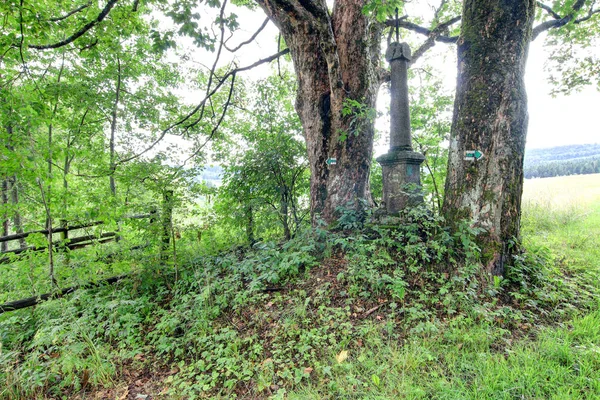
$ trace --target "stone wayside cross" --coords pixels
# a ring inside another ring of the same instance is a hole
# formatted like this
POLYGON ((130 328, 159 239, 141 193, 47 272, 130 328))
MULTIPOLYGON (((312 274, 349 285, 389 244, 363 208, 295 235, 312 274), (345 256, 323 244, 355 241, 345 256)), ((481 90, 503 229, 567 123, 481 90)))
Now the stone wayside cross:
POLYGON ((391 66, 390 151, 376 159, 382 165, 383 179, 383 199, 387 214, 394 215, 409 206, 413 206, 423 202, 420 179, 420 166, 426 157, 412 150, 408 88, 408 64, 411 59, 411 52, 408 44, 395 42, 390 44, 386 53, 386 59, 391 66))

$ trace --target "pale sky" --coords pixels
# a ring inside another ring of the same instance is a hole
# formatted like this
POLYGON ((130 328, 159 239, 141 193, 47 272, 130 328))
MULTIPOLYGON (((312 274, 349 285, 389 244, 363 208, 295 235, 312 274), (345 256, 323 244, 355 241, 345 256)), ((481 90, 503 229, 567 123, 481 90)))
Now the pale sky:
MULTIPOLYGON (((543 47, 543 37, 539 37, 531 44, 525 78, 529 104, 529 127, 527 141, 527 148, 535 148, 559 146, 563 145, 596 143, 600 142, 600 129, 597 121, 600 104, 600 94, 595 87, 588 87, 579 93, 575 93, 569 96, 560 95, 554 99, 550 94, 552 87, 548 81, 548 75, 544 70, 544 65, 547 55, 543 47)), ((257 49, 249 49, 238 58, 243 61, 242 66, 262 53, 262 57, 272 54, 277 50, 272 38, 277 32, 272 23, 260 36, 257 49)), ((456 63, 454 55, 450 55, 447 59, 440 58, 437 66, 445 76, 444 80, 449 88, 454 88, 456 84, 456 63)), ((242 25, 250 36, 254 31, 254 27, 260 26, 262 18, 255 18, 246 21, 242 25)), ((451 52, 455 52, 455 47, 442 44, 438 44, 435 49, 446 49, 451 52)), ((260 73, 269 73, 270 69, 266 66, 260 73)), ((424 37, 417 36, 417 41, 423 41, 424 37)), ((241 32, 235 34, 241 36, 241 32)))
POLYGON ((594 87, 588 87, 579 93, 575 93, 569 96, 560 95, 554 98, 550 95, 552 87, 548 82, 548 75, 544 70, 544 63, 547 58, 541 37, 531 44, 526 75, 526 83, 530 120, 527 141, 527 148, 538 148, 559 146, 573 144, 585 144, 600 143, 600 129, 597 121, 600 104, 600 92, 594 87))

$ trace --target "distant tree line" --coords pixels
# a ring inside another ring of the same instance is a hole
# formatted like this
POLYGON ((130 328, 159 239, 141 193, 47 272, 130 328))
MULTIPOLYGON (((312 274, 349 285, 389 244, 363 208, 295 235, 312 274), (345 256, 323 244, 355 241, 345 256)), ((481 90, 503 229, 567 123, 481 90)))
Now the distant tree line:
POLYGON ((590 158, 600 156, 600 144, 586 144, 582 145, 578 144, 579 145, 571 145, 537 149, 527 149, 525 156, 525 164, 536 164, 549 161, 569 160, 581 158, 590 158))
POLYGON ((577 175, 600 173, 600 157, 593 157, 595 158, 576 159, 572 160, 543 162, 536 165, 531 165, 525 168, 524 175, 527 179, 536 177, 541 178, 559 176, 577 175))
POLYGON ((563 146, 546 149, 535 149, 527 151, 525 157, 524 174, 525 178, 564 176, 579 174, 589 174, 600 173, 600 144, 590 144, 586 145, 575 145, 563 146))

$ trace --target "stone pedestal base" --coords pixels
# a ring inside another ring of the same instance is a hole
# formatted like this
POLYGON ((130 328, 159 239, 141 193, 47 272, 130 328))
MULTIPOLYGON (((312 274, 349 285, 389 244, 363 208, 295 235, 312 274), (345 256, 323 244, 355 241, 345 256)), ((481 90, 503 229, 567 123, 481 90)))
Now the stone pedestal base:
POLYGON ((388 215, 395 215, 407 207, 417 205, 423 202, 423 197, 420 179, 420 165, 426 159, 422 154, 409 150, 392 150, 376 159, 382 165, 383 179, 383 199, 386 211, 388 215))

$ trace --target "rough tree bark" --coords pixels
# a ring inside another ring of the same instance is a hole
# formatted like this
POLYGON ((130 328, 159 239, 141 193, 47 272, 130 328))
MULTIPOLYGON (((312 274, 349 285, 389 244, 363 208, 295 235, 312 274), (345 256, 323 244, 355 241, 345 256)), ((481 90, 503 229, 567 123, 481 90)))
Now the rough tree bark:
POLYGON ((535 9, 535 0, 464 0, 462 26, 458 44, 458 79, 451 136, 447 178, 443 211, 447 220, 452 223, 465 218, 471 219, 475 226, 486 229, 479 237, 483 260, 489 272, 495 275, 502 275, 513 251, 509 245, 513 238, 519 238, 520 226, 521 197, 523 184, 523 161, 528 121, 526 92, 523 80, 535 9), (478 161, 465 161, 466 150, 479 150, 484 153, 484 158, 478 161))
POLYGON ((325 0, 256 0, 279 29, 289 47, 298 80, 298 90, 296 108, 303 127, 311 173, 311 211, 313 224, 317 223, 319 216, 328 224, 336 219, 336 208, 353 202, 356 207, 371 202, 369 187, 369 172, 371 163, 374 131, 373 121, 356 115, 342 116, 342 110, 347 99, 358 101, 367 109, 374 109, 379 85, 378 67, 380 58, 380 45, 381 25, 362 14, 364 0, 336 1, 333 11, 329 12, 325 0), (330 158, 336 158, 336 164, 328 166, 326 162, 330 158))

